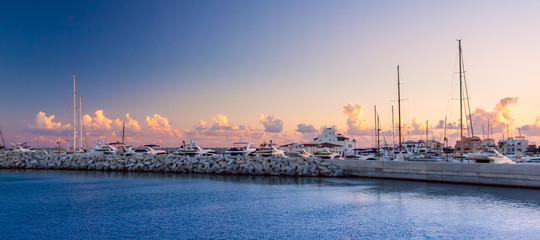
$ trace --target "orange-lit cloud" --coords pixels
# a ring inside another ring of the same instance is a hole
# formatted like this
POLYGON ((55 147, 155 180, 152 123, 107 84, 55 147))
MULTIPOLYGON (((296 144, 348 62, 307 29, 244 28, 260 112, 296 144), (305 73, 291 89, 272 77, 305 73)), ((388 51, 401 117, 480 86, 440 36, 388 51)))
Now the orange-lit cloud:
POLYGON ((54 121, 55 117, 55 115, 50 115, 48 118, 45 112, 39 112, 36 116, 35 122, 35 126, 29 126, 30 128, 43 129, 47 129, 51 130, 58 129, 64 129, 69 127, 71 125, 67 124, 63 126, 61 122, 56 122, 54 121))
POLYGON ((125 115, 128 121, 127 120, 126 127, 129 128, 136 130, 134 131, 139 131, 141 130, 141 126, 139 125, 138 121, 137 121, 132 118, 131 118, 129 113, 125 113, 127 114, 125 115))
MULTIPOLYGON (((483 124, 485 128, 489 127, 487 126, 488 120, 494 132, 494 133, 498 133, 503 132, 507 125, 511 125, 515 123, 510 109, 510 105, 517 103, 518 98, 512 98, 508 97, 500 100, 498 104, 495 106, 493 111, 487 111, 480 108, 476 108, 472 115, 473 123, 475 131, 475 135, 478 135, 482 133, 483 124)), ((466 123, 464 123, 464 127, 466 127, 466 123)))
POLYGON ((89 115, 84 115, 83 118, 83 124, 87 127, 91 128, 90 127, 94 130, 111 130, 111 125, 114 121, 110 119, 105 116, 103 110, 96 110, 94 118, 89 115))
POLYGON ((357 104, 353 105, 352 103, 348 103, 348 104, 343 106, 343 114, 347 116, 348 134, 358 136, 362 136, 372 134, 368 127, 367 121, 363 117, 363 106, 357 104))
POLYGON ((155 114, 151 117, 146 115, 146 121, 148 126, 151 130, 153 133, 162 134, 167 134, 167 135, 180 137, 182 136, 179 130, 172 127, 168 118, 160 116, 161 115, 155 114))

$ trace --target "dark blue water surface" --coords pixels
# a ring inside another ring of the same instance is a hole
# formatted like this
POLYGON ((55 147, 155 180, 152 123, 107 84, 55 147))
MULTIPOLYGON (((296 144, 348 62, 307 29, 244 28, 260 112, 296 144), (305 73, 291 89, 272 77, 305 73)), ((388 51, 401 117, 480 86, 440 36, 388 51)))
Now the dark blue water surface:
POLYGON ((28 170, 0 170, 0 239, 131 239, 135 238, 172 239, 371 239, 419 239, 432 238, 441 239, 540 239, 540 191, 536 190, 426 183, 401 181, 359 179, 337 179, 235 176, 160 174, 154 173, 134 173, 28 170))

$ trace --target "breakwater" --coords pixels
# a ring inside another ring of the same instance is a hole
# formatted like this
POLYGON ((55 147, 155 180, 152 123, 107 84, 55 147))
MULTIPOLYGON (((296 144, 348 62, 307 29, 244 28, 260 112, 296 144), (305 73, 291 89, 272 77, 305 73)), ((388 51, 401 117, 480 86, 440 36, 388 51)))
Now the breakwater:
POLYGON ((37 152, 6 152, 0 153, 0 168, 9 169, 47 169, 70 170, 91 170, 114 171, 145 172, 201 173, 210 174, 245 175, 299 176, 322 177, 335 177, 343 175, 343 171, 328 161, 315 158, 291 157, 293 158, 273 157, 227 156, 192 157, 167 154, 155 155, 145 154, 123 155, 71 154, 55 154, 43 151, 37 152))
POLYGON ((438 182, 472 184, 517 187, 540 188, 540 164, 480 164, 458 163, 432 162, 404 162, 382 161, 336 160, 328 160, 344 171, 344 176, 349 177, 356 177, 379 178, 438 182))

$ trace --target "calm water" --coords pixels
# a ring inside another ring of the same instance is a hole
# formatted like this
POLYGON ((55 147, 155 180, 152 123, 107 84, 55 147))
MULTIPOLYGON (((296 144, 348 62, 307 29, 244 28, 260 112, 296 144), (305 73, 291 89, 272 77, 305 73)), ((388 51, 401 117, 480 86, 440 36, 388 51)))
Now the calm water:
POLYGON ((0 239, 7 239, 102 239, 106 238, 211 239, 357 239, 361 238, 374 239, 430 238, 459 239, 540 239, 540 191, 534 190, 410 182, 404 181, 358 179, 328 179, 238 176, 182 175, 142 173, 125 173, 66 171, 22 171, 0 170, 0 239))

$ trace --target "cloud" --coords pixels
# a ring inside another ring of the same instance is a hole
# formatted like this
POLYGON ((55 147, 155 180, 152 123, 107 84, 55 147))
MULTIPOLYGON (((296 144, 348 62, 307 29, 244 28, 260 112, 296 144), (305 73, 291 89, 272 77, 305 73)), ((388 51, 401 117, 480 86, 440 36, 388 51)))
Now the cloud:
POLYGON ((305 133, 314 133, 318 132, 316 128, 311 124, 307 125, 305 123, 301 123, 297 125, 297 127, 296 131, 304 134, 305 133))
POLYGON ((263 124, 264 127, 266 132, 277 133, 279 133, 283 131, 283 121, 279 119, 276 119, 274 115, 270 115, 266 117, 262 114, 259 114, 259 123, 263 124))
MULTIPOLYGON (((448 129, 459 129, 458 124, 454 122, 447 122, 446 127, 448 129)), ((432 128, 435 129, 444 129, 444 122, 446 121, 442 120, 439 120, 438 124, 434 127, 432 128)))
POLYGON ((530 124, 521 126, 522 133, 525 133, 530 136, 540 136, 540 116, 537 116, 534 124, 530 124))
POLYGON ((48 136, 63 136, 68 134, 67 131, 71 125, 69 124, 63 124, 60 122, 54 122, 55 115, 46 116, 48 115, 43 112, 39 112, 36 116, 35 120, 33 124, 28 124, 28 131, 35 135, 48 136))
POLYGON ((135 131, 139 131, 141 130, 141 126, 139 125, 138 121, 137 121, 132 118, 131 118, 129 113, 125 113, 127 114, 125 115, 127 119, 126 126, 128 128, 134 129, 135 131))
POLYGON ((517 103, 518 97, 514 98, 506 97, 508 98, 501 99, 499 103, 495 106, 495 109, 498 113, 498 120, 502 122, 509 123, 513 122, 514 120, 511 113, 510 109, 508 108, 510 104, 517 103))
POLYGON ((198 122, 200 123, 194 129, 199 133, 209 136, 232 136, 240 134, 247 129, 243 126, 238 126, 228 121, 227 117, 223 115, 218 114, 212 118, 211 126, 208 126, 207 122, 202 120, 198 122))
MULTIPOLYGON (((94 118, 89 115, 84 115, 83 118, 83 124, 88 127, 90 127, 94 130, 111 130, 111 125, 114 121, 110 119, 105 116, 103 110, 96 110, 94 118)), ((118 121, 114 124, 116 125, 118 124, 119 120, 117 119, 118 121)), ((121 122, 120 125, 121 127, 121 122)))
POLYGON ((373 132, 369 130, 367 122, 363 117, 363 106, 358 104, 354 105, 352 103, 348 103, 348 104, 343 106, 343 114, 347 116, 348 134, 358 136, 369 135, 373 132))
MULTIPOLYGON (((472 114, 473 119, 474 129, 482 130, 483 124, 486 129, 487 127, 488 120, 493 129, 494 133, 498 133, 503 132, 507 125, 512 125, 514 122, 510 108, 509 108, 511 104, 517 103, 518 98, 507 97, 500 100, 498 104, 494 107, 493 111, 487 111, 480 108, 476 108, 472 114)), ((477 130, 476 135, 477 135, 482 132, 477 130)))
POLYGON ((406 133, 408 135, 420 135, 425 134, 425 129, 426 125, 422 123, 417 122, 417 120, 416 119, 412 119, 412 121, 410 125, 408 124, 403 124, 402 127, 402 133, 406 133))
POLYGON ((54 121, 55 117, 55 115, 50 115, 48 118, 45 112, 39 112, 36 116, 35 122, 35 126, 29 126, 30 128, 41 129, 47 129, 51 130, 58 129, 64 129, 69 127, 69 124, 64 125, 63 126, 61 122, 56 122, 54 121))
POLYGON ((181 137, 181 134, 179 130, 175 129, 170 125, 170 121, 165 117, 163 117, 157 114, 155 114, 151 117, 146 115, 146 119, 148 127, 152 130, 152 132, 159 134, 165 134, 167 135, 181 137))

